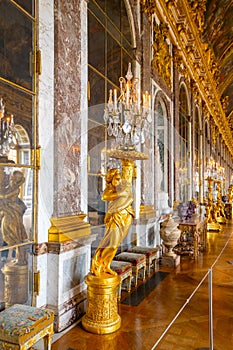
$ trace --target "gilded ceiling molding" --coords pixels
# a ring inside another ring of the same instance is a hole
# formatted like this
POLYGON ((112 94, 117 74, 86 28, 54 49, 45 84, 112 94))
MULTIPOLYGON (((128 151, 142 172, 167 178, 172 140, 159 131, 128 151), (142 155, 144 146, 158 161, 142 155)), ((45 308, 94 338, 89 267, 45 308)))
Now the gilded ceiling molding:
POLYGON ((170 89, 171 87, 171 56, 169 52, 169 46, 166 40, 168 32, 168 26, 162 23, 158 25, 154 19, 153 28, 153 58, 151 63, 156 72, 162 77, 170 89))
POLYGON ((190 77, 189 72, 184 61, 183 62, 182 52, 181 50, 174 46, 173 49, 173 61, 175 66, 180 73, 184 78, 185 81, 187 85, 189 85, 188 81, 189 83, 190 77))
POLYGON ((229 96, 226 96, 221 99, 222 107, 225 114, 229 103, 229 96))
POLYGON ((202 17, 202 11, 204 12, 206 2, 201 0, 176 0, 172 1, 166 0, 141 0, 142 10, 151 18, 154 12, 169 28, 169 37, 174 45, 176 44, 181 53, 184 64, 187 68, 190 76, 196 83, 200 92, 201 97, 205 102, 210 115, 212 115, 218 131, 222 135, 223 139, 233 157, 233 139, 231 129, 222 106, 218 89, 219 77, 219 70, 212 50, 207 47, 207 45, 202 43, 200 36, 200 32, 203 28, 202 17))
POLYGON ((192 10, 192 13, 193 19, 199 31, 202 32, 204 28, 204 14, 206 10, 206 4, 207 0, 188 0, 189 5, 192 10))

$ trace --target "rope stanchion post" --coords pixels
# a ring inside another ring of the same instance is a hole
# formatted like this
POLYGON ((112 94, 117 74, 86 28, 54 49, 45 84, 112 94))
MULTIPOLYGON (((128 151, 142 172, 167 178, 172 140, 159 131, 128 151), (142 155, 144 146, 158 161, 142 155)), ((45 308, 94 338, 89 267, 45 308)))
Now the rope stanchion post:
POLYGON ((209 340, 210 350, 211 350, 215 349, 213 347, 214 340, 213 342, 213 311, 212 294, 212 269, 213 268, 209 269, 209 274, 208 278, 209 286, 209 340))

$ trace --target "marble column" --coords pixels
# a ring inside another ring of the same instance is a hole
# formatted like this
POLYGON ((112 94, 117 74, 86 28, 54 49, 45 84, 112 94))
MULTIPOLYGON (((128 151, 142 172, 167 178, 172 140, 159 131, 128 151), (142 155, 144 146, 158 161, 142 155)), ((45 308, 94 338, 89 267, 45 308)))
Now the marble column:
POLYGON ((86 222, 87 202, 87 176, 86 172, 87 138, 87 23, 87 2, 74 0, 69 1, 55 0, 54 5, 54 117, 53 196, 53 213, 50 219, 51 225, 49 229, 48 258, 47 306, 53 309, 55 314, 55 331, 61 331, 83 314, 86 296, 85 291, 84 277, 89 271, 91 255, 91 243, 95 238, 90 233, 90 225, 86 222))

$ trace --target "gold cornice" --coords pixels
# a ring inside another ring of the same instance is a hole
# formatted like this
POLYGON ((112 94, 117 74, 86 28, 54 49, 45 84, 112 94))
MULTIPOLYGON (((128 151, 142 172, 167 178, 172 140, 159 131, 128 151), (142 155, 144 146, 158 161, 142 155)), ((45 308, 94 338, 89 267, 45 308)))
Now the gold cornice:
POLYGON ((188 0, 178 0, 169 2, 169 9, 167 5, 169 1, 163 0, 141 0, 143 11, 151 16, 153 12, 157 14, 159 11, 159 16, 163 18, 164 22, 169 25, 171 38, 173 38, 173 43, 176 43, 178 47, 182 52, 182 57, 185 64, 189 71, 190 76, 195 80, 199 89, 201 97, 205 102, 209 112, 211 114, 220 134, 222 134, 223 139, 232 156, 233 154, 233 140, 232 133, 223 110, 216 82, 216 78, 217 68, 215 62, 213 62, 212 50, 206 50, 206 45, 203 45, 200 39, 200 32, 193 20, 193 16, 192 11, 188 4, 188 0))
POLYGON ((78 238, 86 236, 90 234, 90 224, 84 221, 86 214, 78 214, 80 215, 76 215, 63 217, 52 218, 50 219, 51 225, 48 232, 49 234, 48 241, 51 242, 58 242, 60 243, 77 239, 78 238))

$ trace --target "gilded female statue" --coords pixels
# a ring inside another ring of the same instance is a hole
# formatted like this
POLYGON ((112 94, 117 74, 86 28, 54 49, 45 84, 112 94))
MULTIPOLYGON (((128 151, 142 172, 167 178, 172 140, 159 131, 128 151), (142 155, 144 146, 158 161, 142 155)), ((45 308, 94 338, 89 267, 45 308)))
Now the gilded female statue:
POLYGON ((122 169, 122 176, 117 168, 110 169, 106 176, 106 187, 101 198, 105 201, 109 201, 108 211, 105 216, 104 222, 106 227, 104 236, 101 241, 93 257, 90 271, 93 275, 98 276, 105 274, 109 274, 114 276, 117 274, 109 267, 112 261, 120 244, 126 236, 132 223, 134 216, 134 211, 132 207, 133 197, 131 192, 133 169, 133 162, 127 160, 122 169))
MULTIPOLYGON (((1 222, 1 226, 2 234, 4 241, 10 246, 26 241, 28 238, 23 222, 23 215, 27 207, 26 206, 23 201, 19 198, 20 186, 24 183, 25 179, 22 172, 18 171, 14 171, 11 177, 9 186, 5 188, 5 190, 0 192, 0 213, 2 218, 1 222)), ((23 249, 19 248, 17 254, 17 259, 19 264, 24 264, 26 258, 23 249)), ((8 256, 8 260, 12 257, 8 256)))

